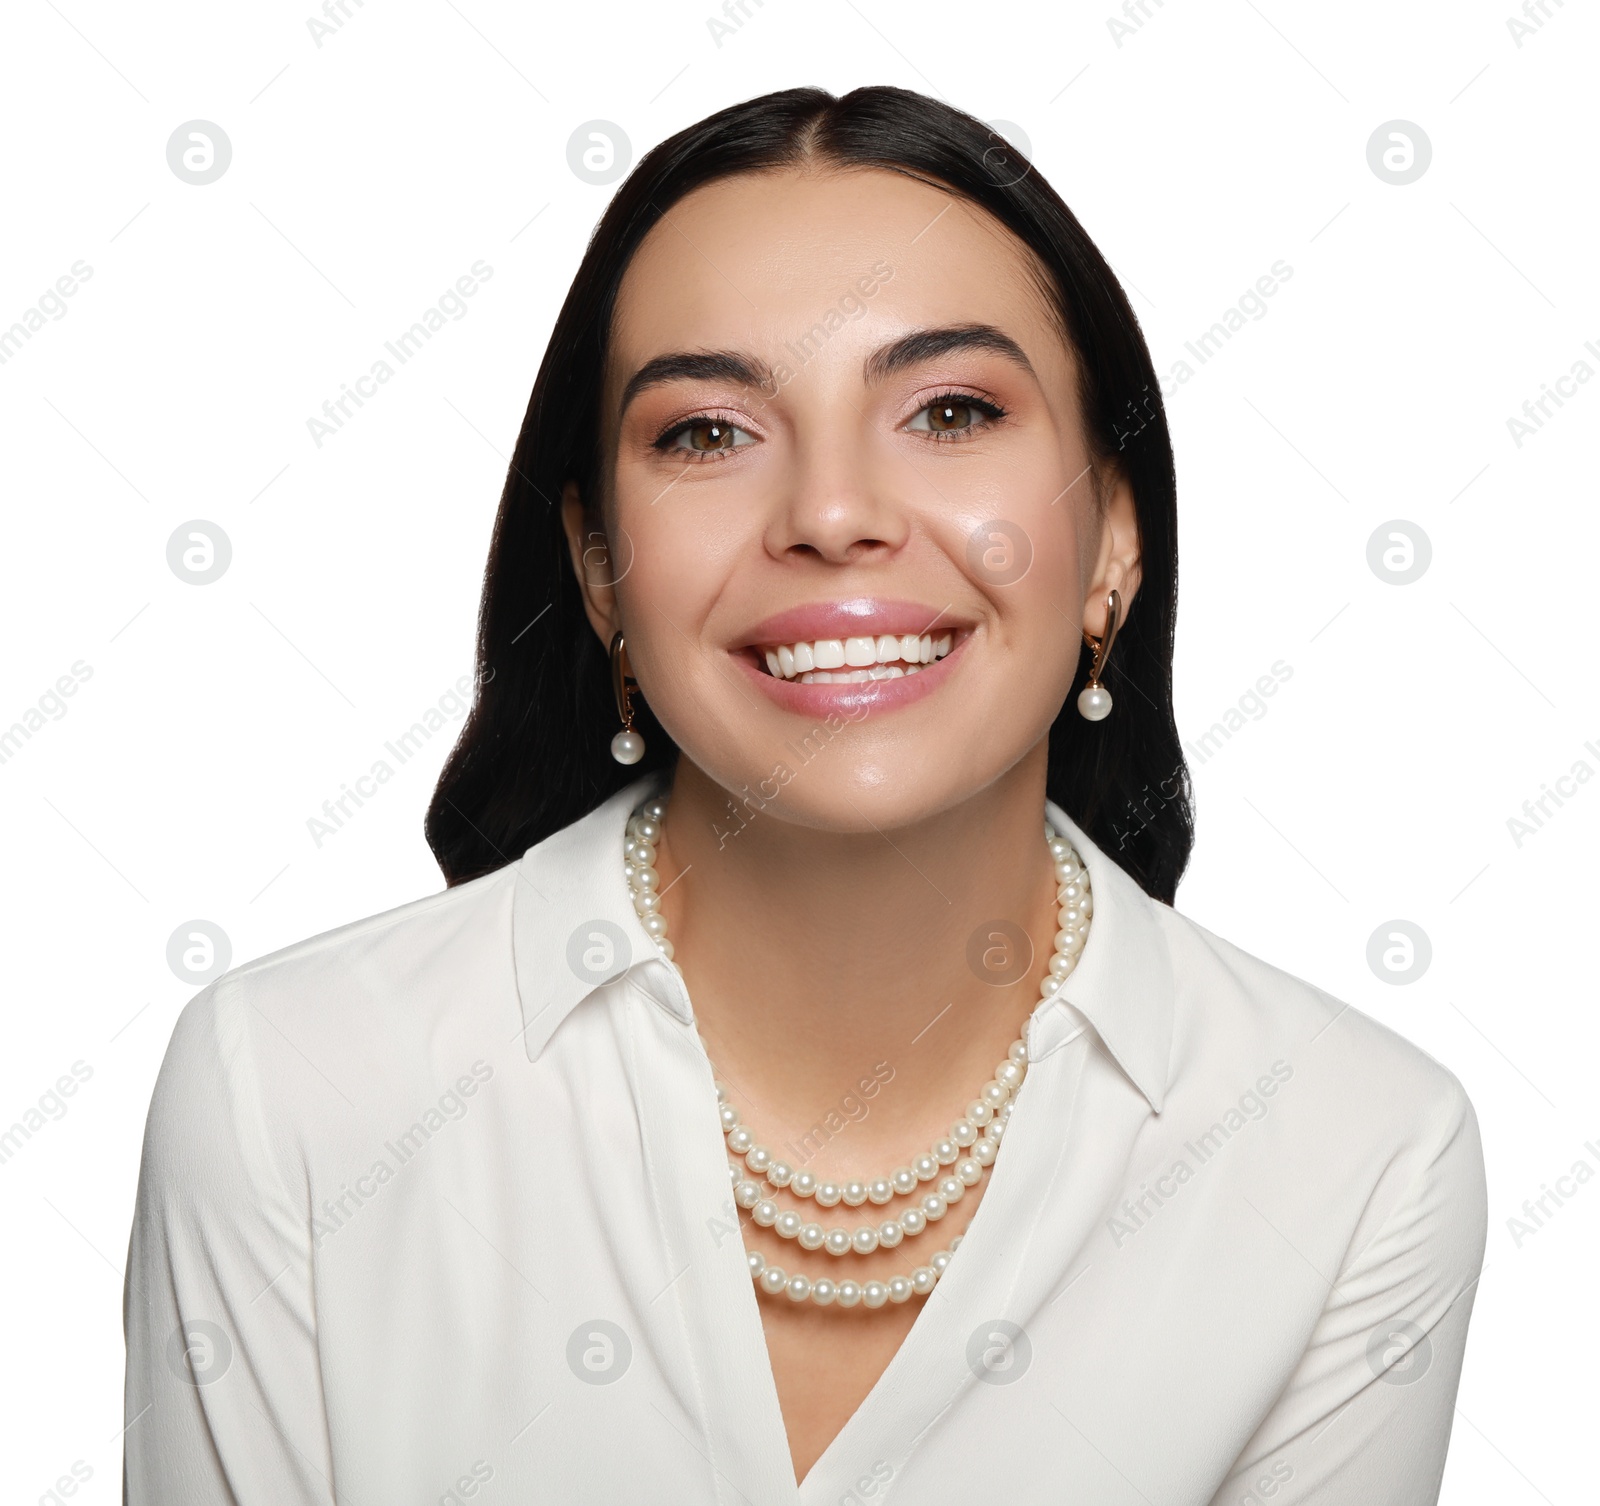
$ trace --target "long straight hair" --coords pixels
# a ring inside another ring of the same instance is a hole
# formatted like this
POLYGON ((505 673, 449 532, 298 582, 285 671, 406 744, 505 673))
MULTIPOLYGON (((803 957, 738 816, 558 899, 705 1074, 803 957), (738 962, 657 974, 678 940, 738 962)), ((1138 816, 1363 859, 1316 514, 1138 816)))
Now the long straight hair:
POLYGON ((425 820, 425 836, 450 886, 488 873, 595 808, 629 781, 675 762, 679 750, 645 705, 635 701, 648 752, 640 765, 618 766, 608 752, 617 721, 606 654, 586 617, 562 522, 560 500, 565 482, 575 481, 589 511, 602 493, 602 387, 618 288, 640 242, 674 204, 702 185, 732 176, 808 165, 884 169, 913 174, 981 207, 1032 249, 1049 276, 1052 297, 1079 373, 1081 417, 1099 488, 1113 468, 1128 480, 1135 500, 1143 579, 1101 679, 1116 703, 1108 719, 1090 726, 1075 714, 1076 691, 1086 679, 1091 657, 1082 644, 1075 683, 1049 734, 1047 794, 1152 896, 1170 904, 1194 840, 1189 777, 1173 718, 1171 670, 1177 587, 1175 478, 1169 433, 1157 375, 1130 303, 1107 263, 1070 210, 1038 173, 984 123, 939 101, 896 87, 868 87, 837 97, 814 87, 776 92, 720 110, 646 153, 617 191, 594 231, 548 341, 511 460, 493 532, 477 623, 477 698, 437 783, 425 820))

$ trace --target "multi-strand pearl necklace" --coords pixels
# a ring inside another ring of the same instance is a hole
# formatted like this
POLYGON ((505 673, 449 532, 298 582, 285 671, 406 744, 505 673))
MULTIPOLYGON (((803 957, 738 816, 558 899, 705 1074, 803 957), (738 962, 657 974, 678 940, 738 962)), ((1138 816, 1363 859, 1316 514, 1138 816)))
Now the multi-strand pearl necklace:
MULTIPOLYGON (((822 1249, 835 1258, 894 1248, 938 1222, 993 1163, 1028 1066, 1027 1042, 1019 1037, 944 1138, 888 1175, 836 1183, 790 1166, 754 1140, 720 1081, 715 1083, 727 1148, 734 1201, 761 1225, 811 1251, 822 1249), (896 1195, 913 1196, 928 1182, 935 1185, 896 1218, 829 1228, 793 1209, 781 1209, 762 1182, 824 1207, 888 1204, 896 1195)), ((878 1308, 932 1292, 963 1238, 958 1235, 910 1274, 862 1283, 789 1273, 756 1250, 746 1253, 750 1272, 761 1291, 823 1306, 878 1308)), ((1051 998, 1074 969, 1087 938, 1093 910, 1088 875, 1075 849, 1046 822, 1045 837, 1056 868, 1058 915, 1055 950, 1039 990, 1041 998, 1051 998)), ((626 828, 624 872, 639 920, 681 978, 660 906, 660 876, 654 864, 667 801, 656 797, 633 811, 626 828)))

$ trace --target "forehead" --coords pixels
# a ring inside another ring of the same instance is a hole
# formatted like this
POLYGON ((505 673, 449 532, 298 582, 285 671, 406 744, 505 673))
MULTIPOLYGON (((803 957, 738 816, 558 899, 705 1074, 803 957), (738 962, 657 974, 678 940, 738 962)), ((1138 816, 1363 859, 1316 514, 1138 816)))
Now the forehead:
POLYGON ((890 170, 807 168, 747 174, 710 183, 674 204, 640 244, 619 289, 612 334, 611 382, 620 385, 625 373, 661 351, 750 347, 766 354, 835 308, 854 315, 860 304, 881 323, 906 328, 964 322, 993 323, 1008 331, 1032 357, 1048 354, 1036 347, 1059 340, 1037 260, 1027 246, 981 208, 942 188, 890 170))

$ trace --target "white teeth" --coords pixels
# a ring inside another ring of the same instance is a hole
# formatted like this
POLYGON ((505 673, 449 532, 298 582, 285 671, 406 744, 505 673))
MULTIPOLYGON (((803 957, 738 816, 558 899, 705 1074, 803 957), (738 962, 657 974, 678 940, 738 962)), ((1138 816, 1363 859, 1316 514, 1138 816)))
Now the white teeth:
POLYGON ((776 677, 807 684, 852 683, 901 677, 916 672, 952 652, 954 633, 938 635, 924 634, 861 636, 775 646, 760 651, 769 671, 776 677))

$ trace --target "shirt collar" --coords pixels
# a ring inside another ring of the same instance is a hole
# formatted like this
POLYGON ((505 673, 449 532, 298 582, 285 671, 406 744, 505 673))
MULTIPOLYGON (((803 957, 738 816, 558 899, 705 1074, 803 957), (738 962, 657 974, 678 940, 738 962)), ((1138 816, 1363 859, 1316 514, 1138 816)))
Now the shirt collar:
MULTIPOLYGON (((622 872, 623 831, 632 809, 668 784, 669 772, 658 771, 631 782, 590 813, 531 848, 519 859, 513 902, 514 961, 528 1058, 536 1060, 559 1025, 578 1003, 603 986, 626 974, 653 1001, 686 1024, 694 1019, 683 982, 656 947, 633 908, 622 872)), ((1072 842, 1088 871, 1094 903, 1093 923, 1077 967, 1057 994, 1036 1008, 1030 1040, 1034 1057, 1044 1057, 1074 1035, 1084 1020, 1157 1113, 1162 1108, 1167 1087, 1173 1027, 1174 985, 1170 957, 1154 900, 1057 805, 1047 800, 1046 811, 1054 827, 1072 842)))

